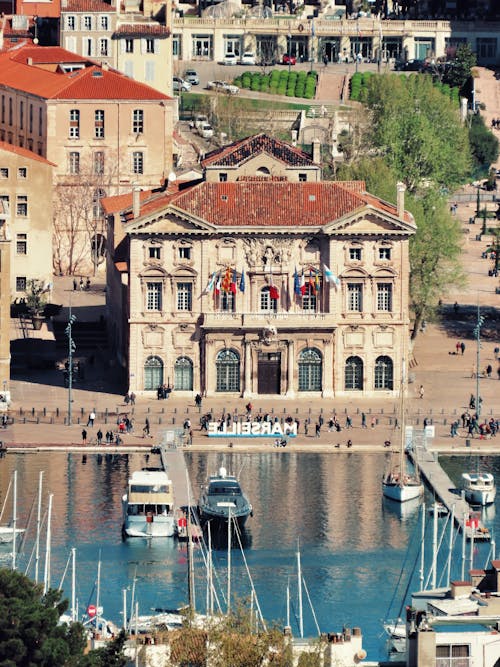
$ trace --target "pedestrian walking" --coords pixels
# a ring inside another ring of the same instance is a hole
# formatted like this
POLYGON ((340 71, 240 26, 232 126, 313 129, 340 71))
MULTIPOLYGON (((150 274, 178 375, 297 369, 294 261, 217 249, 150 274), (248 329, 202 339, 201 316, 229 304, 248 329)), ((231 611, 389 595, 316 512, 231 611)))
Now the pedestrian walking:
POLYGON ((143 433, 144 437, 149 437, 150 433, 150 423, 148 418, 146 416, 145 423, 143 430, 143 433))
POLYGON ((96 436, 97 438, 97 444, 99 445, 103 444, 102 443, 103 434, 100 428, 97 432, 96 436))
POLYGON ((461 345, 460 341, 457 341, 456 346, 456 354, 458 355, 460 353, 461 345))
POLYGON ((87 431, 84 429, 83 428, 81 433, 82 437, 82 444, 85 445, 87 441, 87 431))
POLYGON ((202 404, 202 397, 198 392, 195 397, 195 403, 196 407, 201 408, 202 404))
POLYGON ((305 436, 308 436, 308 432, 309 424, 307 418, 304 423, 304 432, 305 436))
POLYGON ((363 428, 367 428, 366 419, 366 415, 363 411, 362 413, 361 416, 361 427, 363 428))
POLYGON ((424 389, 423 385, 420 385, 419 392, 419 398, 422 399, 424 398, 424 389))
POLYGON ((348 429, 352 428, 352 420, 350 416, 348 414, 346 417, 346 429, 348 429))
POLYGON ((91 411, 89 415, 87 425, 87 427, 93 427, 95 419, 96 419, 96 415, 94 411, 91 411))
POLYGON ((321 427, 322 426, 318 423, 316 423, 315 428, 315 437, 318 438, 320 437, 321 427))
POLYGON ((84 288, 84 284, 83 279, 81 276, 79 283, 80 292, 81 290, 82 292, 84 288))
POLYGON ((86 290, 89 290, 91 285, 91 283, 90 278, 87 278, 86 281, 86 290))
POLYGON ((130 402, 130 403, 133 407, 135 405, 136 397, 135 393, 133 392, 131 392, 129 396, 130 402))
POLYGON ((128 393, 124 396, 124 401, 125 405, 128 405, 130 400, 130 397, 128 393))
POLYGON ((373 416, 371 420, 371 428, 374 428, 376 424, 376 420, 374 416, 373 416))
POLYGON ((77 289, 77 282, 75 277, 73 280, 73 291, 76 291, 77 289))
POLYGON ((488 364, 486 368, 486 373, 488 378, 491 378, 492 374, 492 365, 490 364, 488 364))
POLYGON ((465 349, 465 343, 462 341, 460 344, 461 353, 463 356, 465 349))

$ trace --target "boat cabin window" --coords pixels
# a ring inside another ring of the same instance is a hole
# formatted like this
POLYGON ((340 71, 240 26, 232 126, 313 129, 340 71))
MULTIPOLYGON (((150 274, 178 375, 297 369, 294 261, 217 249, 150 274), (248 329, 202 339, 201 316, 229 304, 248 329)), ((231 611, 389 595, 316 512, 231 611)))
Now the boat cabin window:
POLYGON ((132 484, 130 490, 133 493, 169 493, 169 485, 156 485, 152 486, 148 485, 132 484))
POLYGON ((240 495, 240 489, 238 484, 230 484, 226 483, 222 484, 220 483, 210 484, 209 491, 210 494, 223 495, 240 495))
POLYGON ((156 515, 164 514, 165 515, 170 513, 171 509, 168 504, 145 504, 130 504, 128 508, 127 512, 129 516, 138 516, 147 514, 149 512, 156 515))

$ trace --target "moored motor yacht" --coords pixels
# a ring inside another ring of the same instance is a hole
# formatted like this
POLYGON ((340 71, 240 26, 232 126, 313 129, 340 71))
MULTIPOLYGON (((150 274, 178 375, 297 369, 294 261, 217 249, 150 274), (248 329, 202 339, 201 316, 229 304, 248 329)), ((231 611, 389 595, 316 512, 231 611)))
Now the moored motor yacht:
POLYGON ((126 537, 137 537, 148 538, 173 536, 175 532, 174 499, 172 484, 166 471, 159 469, 145 469, 138 471, 134 471, 128 482, 128 491, 123 497, 123 511, 124 517, 123 532, 126 537))
POLYGON ((200 518, 202 522, 212 521, 226 523, 231 519, 237 521, 239 526, 243 527, 250 515, 252 515, 252 505, 244 494, 237 478, 228 474, 225 468, 221 467, 218 474, 209 477, 208 483, 199 500, 199 508, 200 518))
POLYGON ((483 506, 491 504, 495 501, 496 491, 495 479, 491 473, 462 473, 462 482, 465 498, 469 503, 483 506))

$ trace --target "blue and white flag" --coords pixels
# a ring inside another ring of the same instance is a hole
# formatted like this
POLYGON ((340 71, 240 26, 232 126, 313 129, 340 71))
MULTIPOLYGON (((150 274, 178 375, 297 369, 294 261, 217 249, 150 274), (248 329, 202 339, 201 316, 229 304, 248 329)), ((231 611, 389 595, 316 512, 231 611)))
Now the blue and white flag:
POLYGON ((338 289, 340 286, 340 280, 324 263, 323 266, 324 275, 326 282, 330 283, 334 285, 335 289, 338 289))
POLYGON ((213 272, 209 279, 209 280, 206 287, 205 288, 202 292, 200 296, 202 296, 206 295, 210 292, 211 292, 214 286, 216 276, 216 272, 213 272))

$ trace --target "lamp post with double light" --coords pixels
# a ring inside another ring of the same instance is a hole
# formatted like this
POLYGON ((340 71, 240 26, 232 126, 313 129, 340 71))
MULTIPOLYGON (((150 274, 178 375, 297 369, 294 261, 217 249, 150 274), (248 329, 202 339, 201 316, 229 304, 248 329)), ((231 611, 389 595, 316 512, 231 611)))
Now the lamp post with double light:
POLYGON ((72 327, 77 317, 71 314, 71 306, 70 308, 70 314, 67 326, 65 332, 68 338, 68 366, 67 370, 68 374, 68 425, 72 426, 72 401, 73 403, 72 395, 73 373, 73 354, 76 349, 76 346, 72 337, 72 327))
POLYGON ((289 27, 289 31, 287 37, 287 43, 288 63, 288 72, 290 75, 291 69, 291 40, 292 36, 290 30, 290 25, 289 27))

